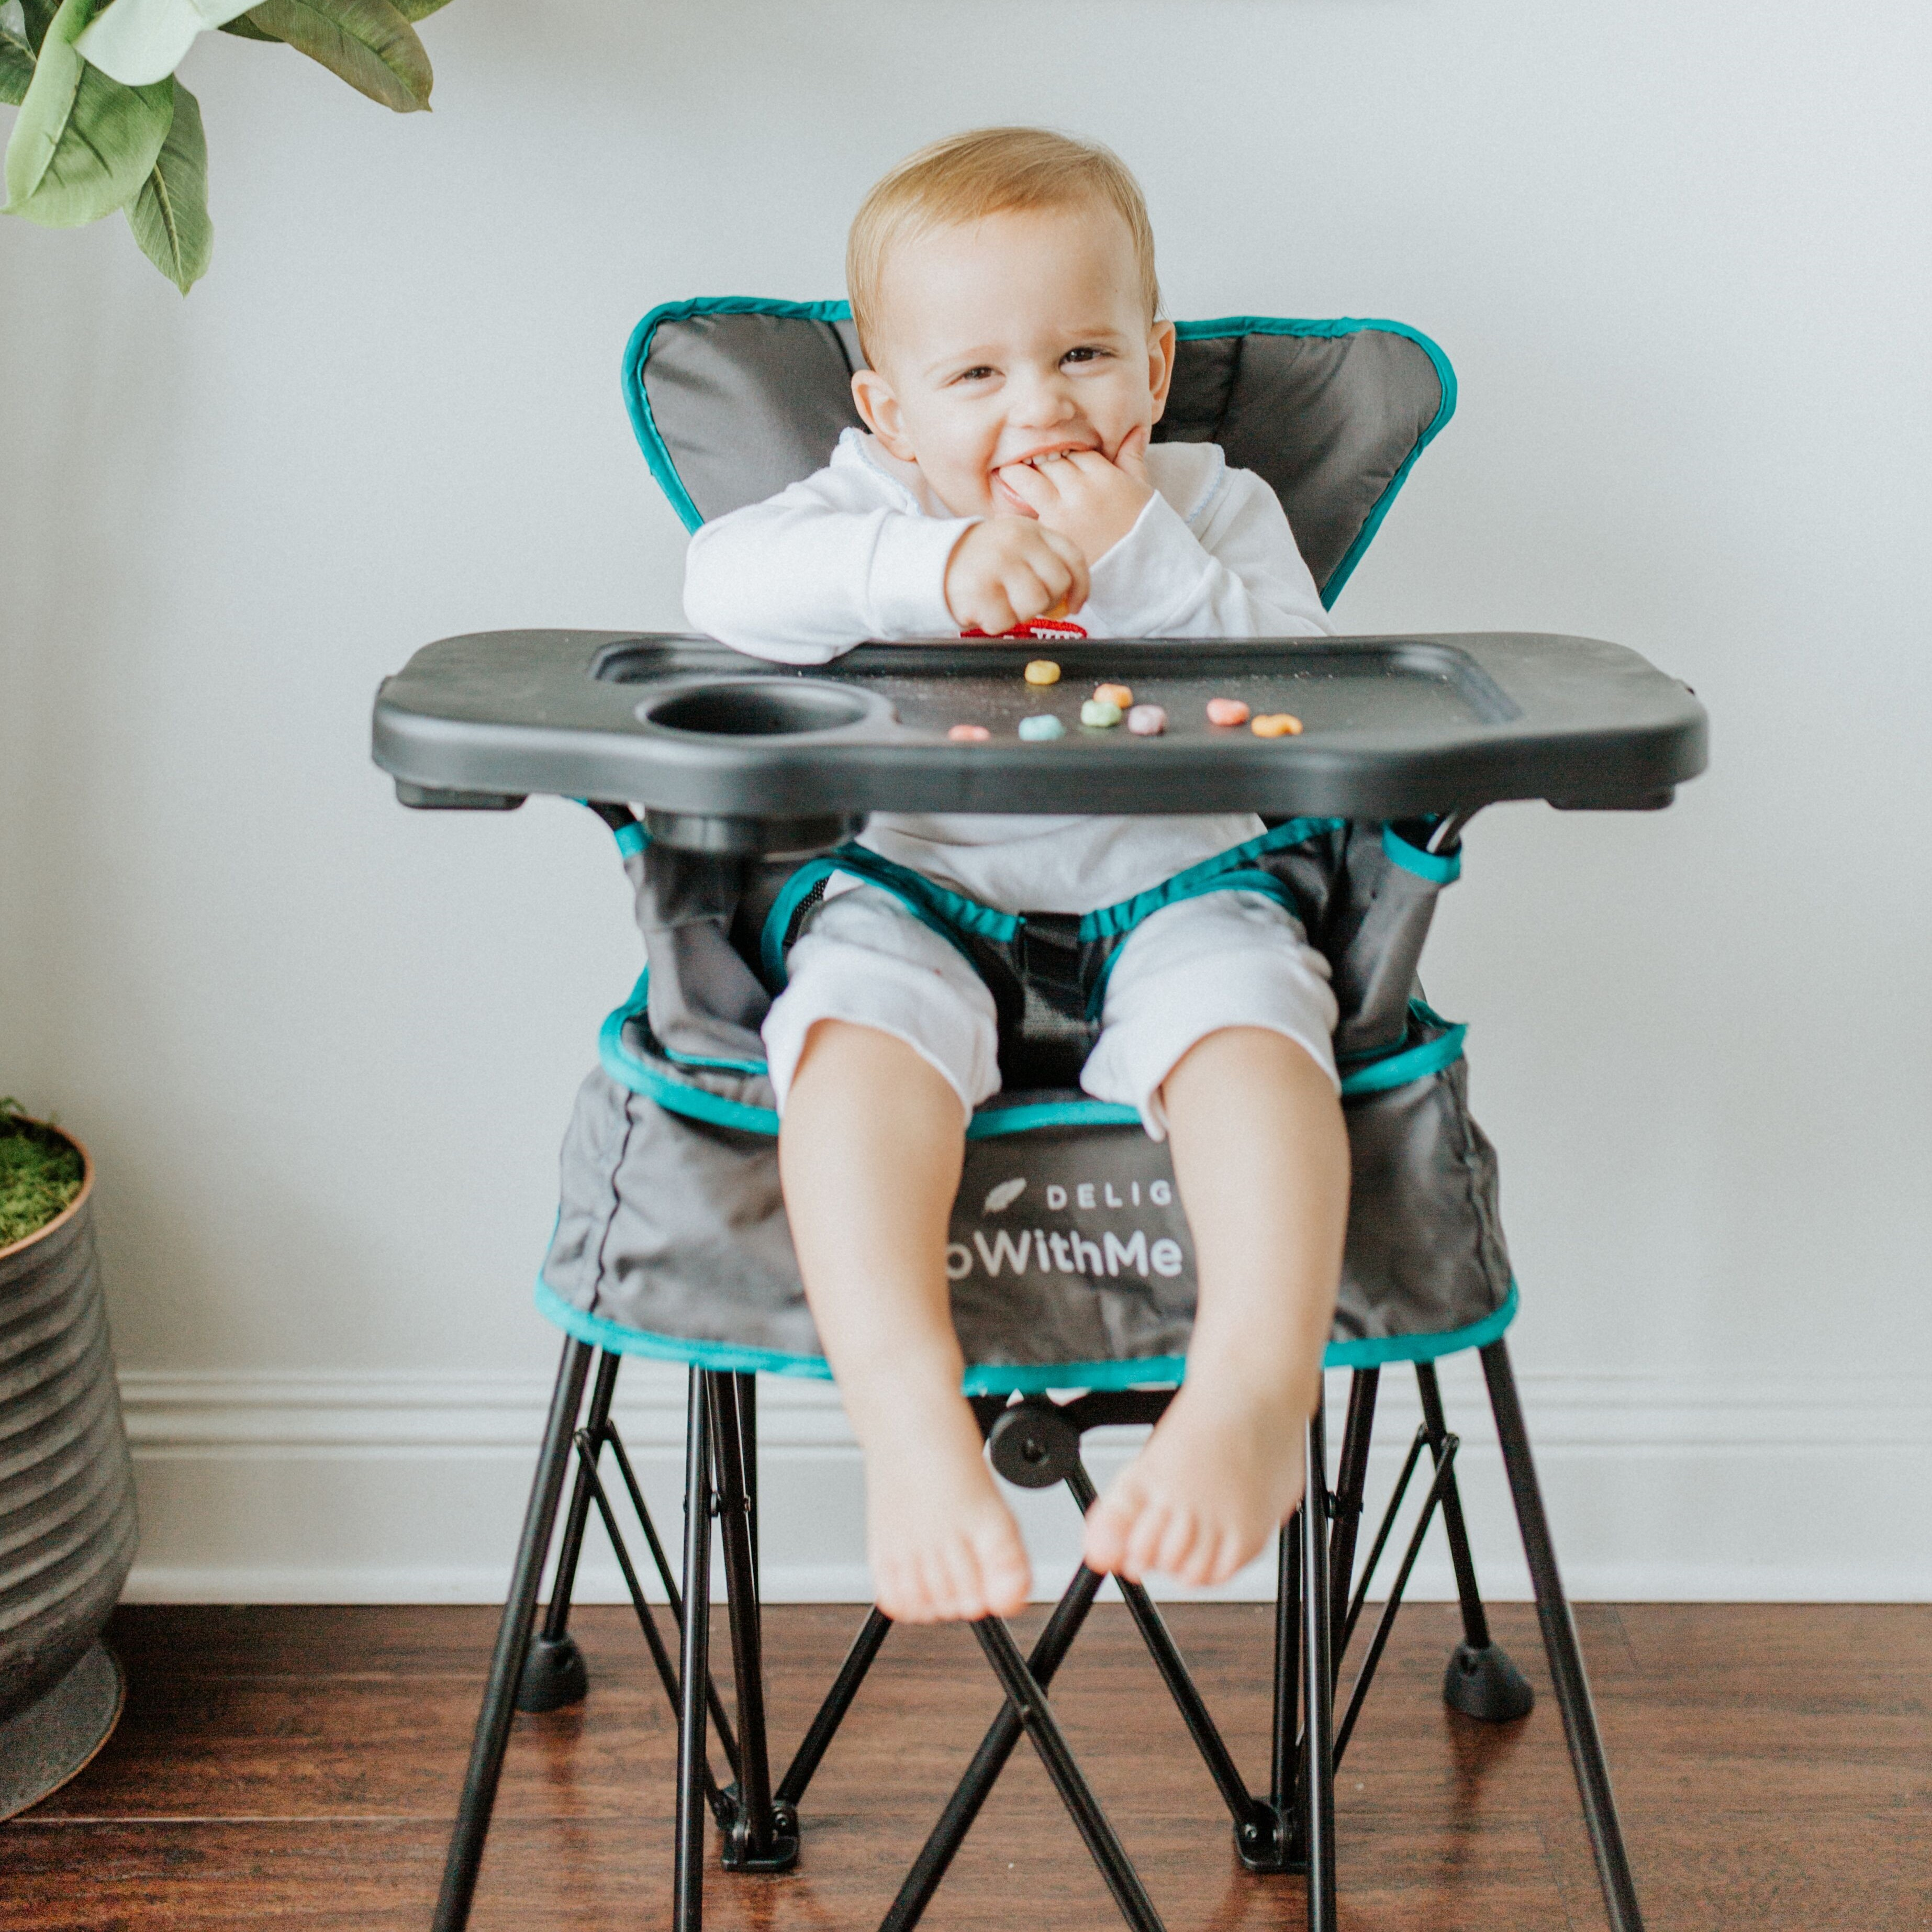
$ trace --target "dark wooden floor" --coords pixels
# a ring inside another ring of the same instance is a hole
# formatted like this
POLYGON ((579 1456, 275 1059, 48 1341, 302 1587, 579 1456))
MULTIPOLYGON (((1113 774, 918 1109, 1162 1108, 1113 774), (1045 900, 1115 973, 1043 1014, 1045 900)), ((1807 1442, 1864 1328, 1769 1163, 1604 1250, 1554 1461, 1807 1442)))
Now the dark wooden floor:
MULTIPOLYGON (((0 1832, 0 1923, 13 1932, 281 1926, 424 1932, 494 1622, 487 1610, 124 1609, 112 1631, 133 1684, 119 1734, 82 1778, 0 1832)), ((1817 1932, 1932 1928, 1932 1609, 1636 1606, 1579 1612, 1641 1892, 1653 1932, 1817 1932)), ((1338 1792, 1344 1924, 1355 1932, 1598 1927, 1604 1921, 1531 1613, 1504 1607, 1498 1635, 1532 1674, 1540 1702, 1526 1723, 1495 1730, 1448 1714, 1436 1688, 1456 1630, 1444 1606, 1406 1610, 1338 1792)), ((667 1925, 673 1731, 625 1612, 592 1608, 580 1616, 593 1691, 578 1709, 518 1720, 473 1922, 481 1932, 667 1925)), ((820 1932, 873 1925, 998 1699, 970 1636, 956 1630, 897 1632, 808 1798, 802 1866, 780 1879, 712 1878, 712 1924, 752 1932, 820 1932)), ((1216 1797, 1119 1609, 1100 1610, 1054 1701, 1172 1932, 1299 1926, 1300 1881, 1251 1878, 1238 1867, 1216 1797)), ((1115 1922, 1102 1888, 1036 1762, 1022 1750, 928 1917, 933 1928, 1104 1928, 1115 1922)), ((1256 1607, 1178 1608, 1172 1621, 1244 1761, 1257 1776, 1268 1714, 1266 1614, 1256 1607)), ((769 1613, 774 1724, 788 1747, 857 1621, 850 1609, 784 1608, 769 1613)))

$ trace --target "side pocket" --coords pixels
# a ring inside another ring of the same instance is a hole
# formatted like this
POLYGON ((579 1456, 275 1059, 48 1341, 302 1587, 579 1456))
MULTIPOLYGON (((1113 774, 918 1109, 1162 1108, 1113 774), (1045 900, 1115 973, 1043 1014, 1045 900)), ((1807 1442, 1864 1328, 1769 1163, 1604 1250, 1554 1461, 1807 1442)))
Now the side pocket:
POLYGON ((669 1056, 696 1064, 734 1066, 764 1059, 759 1030, 770 1004, 769 994, 732 943, 731 928, 742 896, 743 868, 740 862, 680 852, 652 843, 635 860, 637 916, 650 966, 649 1007, 651 1030, 669 1056))
POLYGON ((1338 1340, 1373 1341, 1464 1330, 1496 1313, 1509 1296, 1512 1272, 1500 1217, 1498 1163, 1493 1148, 1469 1113, 1462 1045, 1465 1031, 1416 1000, 1408 1010, 1405 1033, 1394 1049, 1344 1068, 1343 1104, 1351 1148, 1352 1189, 1336 1333, 1338 1340))
POLYGON ((1408 1027, 1410 1001, 1417 988, 1418 966, 1440 891, 1460 874, 1460 856, 1427 854, 1387 826, 1352 825, 1342 870, 1331 895, 1330 915, 1322 937, 1332 967, 1340 1017, 1336 1034, 1336 1055, 1344 1062, 1392 1050, 1402 1042, 1408 1027))

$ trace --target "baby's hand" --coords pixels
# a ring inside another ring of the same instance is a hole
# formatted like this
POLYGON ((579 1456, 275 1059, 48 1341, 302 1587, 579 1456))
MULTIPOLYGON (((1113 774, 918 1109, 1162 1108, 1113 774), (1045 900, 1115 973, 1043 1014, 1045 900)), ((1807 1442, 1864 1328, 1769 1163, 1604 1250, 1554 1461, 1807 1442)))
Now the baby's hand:
POLYGON ((1092 565, 1129 533, 1154 493, 1145 460, 1149 432, 1138 428, 1129 433, 1112 461, 1099 451, 1076 451, 1030 463, 1009 465, 998 473, 1008 489, 1032 509, 1044 528, 1071 539, 1092 565))
POLYGON ((1088 590, 1087 562, 1076 541, 1040 523, 1018 515, 996 516, 972 526, 955 547, 946 568, 943 589, 946 606, 962 630, 978 630, 994 637, 1048 613, 1070 614, 1085 602, 1088 590))

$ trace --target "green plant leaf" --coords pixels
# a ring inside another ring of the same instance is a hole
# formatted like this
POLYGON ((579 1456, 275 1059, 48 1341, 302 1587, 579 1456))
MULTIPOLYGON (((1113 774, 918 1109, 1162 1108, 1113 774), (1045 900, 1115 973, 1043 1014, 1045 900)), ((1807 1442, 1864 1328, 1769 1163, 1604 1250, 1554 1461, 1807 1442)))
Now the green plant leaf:
POLYGON ((145 254, 185 293, 207 269, 212 254, 213 231, 207 208, 206 146, 198 100, 187 88, 176 82, 173 117, 160 155, 146 182, 125 212, 129 226, 145 254))
POLYGON ((428 107, 434 77, 428 56, 410 22, 390 0, 263 0, 243 16, 271 37, 281 40, 326 67, 372 99, 401 112, 428 107))
POLYGON ((58 10, 58 0, 21 0, 28 46, 37 53, 44 41, 47 30, 58 10))
POLYGON ((91 17, 95 0, 64 0, 40 42, 38 60, 7 146, 4 169, 8 198, 6 209, 50 227, 75 226, 99 219, 135 196, 156 163, 172 117, 172 79, 133 89, 120 85, 86 62, 71 44, 91 17))
POLYGON ((411 23, 417 22, 434 14, 449 3, 449 0, 394 0, 398 9, 411 23))
POLYGON ((224 24, 219 31, 242 38, 261 41, 279 43, 279 36, 266 31, 250 20, 248 14, 244 14, 224 24))
POLYGON ((0 28, 0 104, 18 106, 22 103, 32 80, 35 65, 34 55, 24 42, 0 28))

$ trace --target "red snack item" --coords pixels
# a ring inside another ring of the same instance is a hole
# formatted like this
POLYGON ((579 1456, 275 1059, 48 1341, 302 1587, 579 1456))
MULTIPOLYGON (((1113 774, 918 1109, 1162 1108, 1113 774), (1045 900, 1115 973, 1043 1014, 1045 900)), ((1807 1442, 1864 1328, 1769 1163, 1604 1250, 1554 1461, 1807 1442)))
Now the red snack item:
POLYGON ((989 740, 991 735, 989 728, 982 724, 961 722, 950 728, 947 735, 950 740, 959 742, 980 742, 989 740))
MULTIPOLYGON (((1006 639, 1084 640, 1088 635, 1083 628, 1068 620, 1040 617, 1024 622, 997 635, 1006 639)), ((959 634, 962 638, 982 638, 994 635, 976 628, 968 628, 959 634)))
POLYGON ((1226 727, 1237 726, 1247 722, 1251 716, 1250 708, 1244 701, 1233 698, 1216 698, 1209 700, 1206 706, 1206 715, 1210 724, 1226 727))

